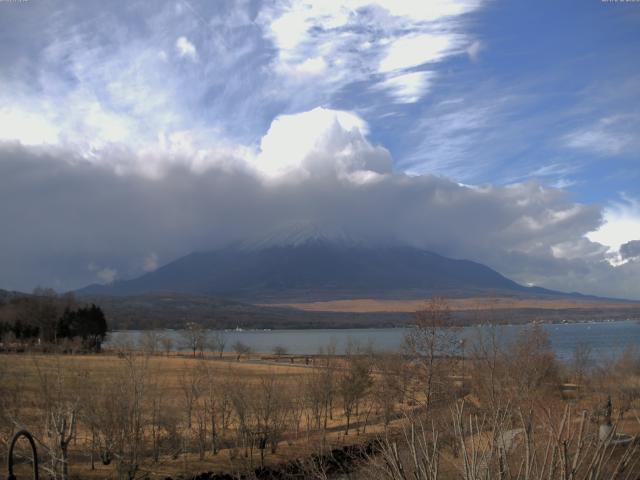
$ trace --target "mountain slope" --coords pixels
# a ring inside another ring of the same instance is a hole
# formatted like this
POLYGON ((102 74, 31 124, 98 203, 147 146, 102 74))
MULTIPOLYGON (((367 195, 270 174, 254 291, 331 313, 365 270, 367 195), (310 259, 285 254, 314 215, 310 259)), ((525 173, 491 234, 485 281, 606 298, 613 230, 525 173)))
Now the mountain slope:
POLYGON ((484 265, 466 260, 456 260, 411 247, 373 247, 320 240, 312 240, 301 244, 248 249, 240 247, 190 254, 136 279, 118 282, 107 286, 93 285, 79 291, 80 294, 103 295, 137 295, 152 292, 173 292, 265 301, 300 299, 357 298, 372 296, 418 297, 439 292, 460 296, 485 292, 545 294, 554 292, 523 287, 484 265))

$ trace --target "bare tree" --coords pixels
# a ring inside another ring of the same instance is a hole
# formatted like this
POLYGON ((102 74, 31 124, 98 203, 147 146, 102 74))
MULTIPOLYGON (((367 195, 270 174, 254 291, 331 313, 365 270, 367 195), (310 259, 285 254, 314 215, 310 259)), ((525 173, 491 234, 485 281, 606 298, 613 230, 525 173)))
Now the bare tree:
POLYGON ((222 358, 224 353, 227 341, 226 336, 224 332, 219 330, 216 330, 211 333, 208 340, 209 345, 212 351, 217 352, 219 358, 222 358))
POLYGON ((571 365, 573 372, 574 380, 579 386, 583 383, 592 365, 591 348, 588 344, 582 342, 577 344, 574 350, 571 365))
POLYGON ((446 360, 450 361, 456 352, 459 345, 458 333, 454 326, 448 302, 444 298, 434 297, 426 303, 425 308, 416 312, 413 318, 414 325, 406 338, 406 344, 409 354, 415 359, 419 372, 420 377, 424 383, 424 402, 427 409, 431 406, 433 399, 447 391, 449 371, 446 360))
POLYGON ((196 354, 199 350, 202 354, 206 340, 206 332, 201 325, 193 322, 190 322, 185 325, 185 329, 181 331, 186 348, 193 352, 193 356, 196 357, 196 354))
POLYGON ((155 355, 158 350, 161 338, 158 332, 154 330, 145 330, 142 334, 139 340, 139 346, 146 354, 151 355, 155 355))
POLYGON ((90 407, 92 411, 92 428, 96 434, 102 463, 107 465, 115 461, 118 478, 130 480, 134 479, 139 470, 144 451, 145 429, 145 401, 147 397, 149 379, 148 358, 127 354, 121 356, 118 364, 95 385, 96 390, 95 401, 90 407))
MULTIPOLYGON (((38 287, 33 290, 32 296, 27 303, 29 308, 23 313, 26 317, 27 323, 32 322, 38 326, 41 341, 49 343, 56 343, 57 323, 60 316, 68 304, 58 301, 58 296, 54 289, 38 287)), ((66 301, 73 301, 73 296, 65 298, 66 301)))
POLYGON ((609 439, 602 441, 598 438, 597 426, 588 422, 586 413, 577 416, 567 407, 558 412, 548 411, 542 416, 529 417, 517 409, 495 411, 481 417, 466 412, 463 403, 455 403, 446 429, 453 432, 455 445, 449 448, 442 440, 442 432, 419 421, 411 421, 400 437, 382 439, 382 450, 371 461, 367 473, 373 478, 384 480, 442 480, 446 478, 465 480, 505 479, 518 480, 585 480, 634 479, 640 474, 640 444, 633 442, 621 447, 609 439), (441 459, 450 457, 454 448, 461 460, 453 472, 447 471, 441 459), (515 429, 512 419, 516 419, 515 429))
POLYGON ((506 378, 505 346, 503 341, 504 333, 501 327, 488 322, 475 328, 475 336, 471 339, 471 353, 469 358, 472 389, 489 411, 495 411, 501 402, 501 394, 506 378))
POLYGON ((240 341, 236 341, 233 345, 233 347, 232 347, 236 354, 236 360, 239 361, 244 355, 248 355, 250 354, 252 350, 250 346, 240 341))
POLYGON ((44 426, 45 445, 50 459, 48 471, 53 478, 64 480, 69 479, 69 447, 77 432, 77 424, 80 407, 80 399, 77 386, 78 377, 62 367, 58 358, 56 358, 53 367, 49 370, 42 367, 34 358, 34 362, 38 376, 38 382, 41 389, 39 411, 43 417, 40 424, 44 426))
POLYGON ((288 351, 286 347, 281 345, 275 345, 272 350, 273 354, 279 357, 281 357, 287 355, 288 351))
POLYGON ((227 382, 227 387, 229 388, 231 404, 232 404, 237 424, 236 432, 237 434, 237 442, 240 447, 244 449, 245 457, 249 455, 249 447, 253 445, 253 433, 251 399, 252 398, 250 386, 243 377, 235 377, 232 382, 227 382))
POLYGON ((174 346, 174 341, 172 337, 168 334, 165 334, 160 337, 160 343, 167 357, 168 356, 169 356, 174 346))
POLYGON ((614 364, 612 369, 609 370, 606 375, 609 379, 609 386, 608 390, 618 408, 621 418, 633 408, 640 396, 640 386, 636 380, 640 372, 640 351, 635 344, 630 344, 624 350, 621 355, 614 364))
POLYGON ((152 462, 158 464, 162 454, 171 453, 175 455, 176 451, 176 445, 175 438, 178 434, 177 429, 177 421, 175 409, 172 409, 172 399, 166 395, 168 386, 165 377, 162 375, 153 374, 148 376, 148 399, 146 403, 147 421, 147 430, 146 435, 150 442, 151 458, 152 462))
POLYGON ((522 329, 515 340, 510 346, 507 352, 507 367, 506 372, 511 388, 508 392, 514 401, 525 403, 532 403, 537 399, 549 394, 554 391, 559 392, 559 369, 548 335, 540 325, 532 325, 522 329))
POLYGON ((393 417, 397 403, 402 399, 402 380, 403 376, 404 362, 400 355, 392 353, 386 353, 375 356, 375 365, 378 375, 373 387, 373 394, 376 405, 382 413, 383 421, 386 429, 393 417))
POLYGON ((343 409, 346 421, 345 430, 344 434, 348 435, 351 422, 353 416, 358 416, 360 404, 362 400, 368 392, 372 384, 371 367, 371 363, 366 356, 350 354, 347 358, 347 365, 340 375, 338 388, 342 399, 343 409))
POLYGON ((333 411, 334 401, 337 391, 337 367, 335 355, 336 349, 335 342, 328 345, 324 351, 324 357, 319 358, 317 370, 318 376, 317 381, 321 391, 323 420, 322 429, 322 449, 325 445, 328 422, 333 419, 333 411))
POLYGON ((193 411, 202 393, 204 385, 203 383, 206 377, 204 372, 200 367, 196 368, 188 364, 185 364, 179 379, 179 384, 182 397, 182 404, 185 415, 187 428, 190 430, 192 426, 193 415, 193 411))
POLYGON ((324 411, 326 407, 325 400, 326 393, 323 383, 323 370, 319 369, 315 369, 303 377, 302 384, 302 394, 305 399, 305 403, 309 418, 308 432, 312 427, 311 420, 313 420, 313 428, 320 429, 324 411))
POLYGON ((224 403, 226 394, 223 384, 219 380, 216 372, 209 364, 206 368, 206 373, 204 389, 204 404, 205 414, 210 425, 211 447, 211 451, 213 455, 217 455, 221 427, 220 423, 224 416, 224 411, 225 407, 224 403))
POLYGON ((270 444, 271 453, 275 453, 282 435, 286 428, 286 424, 288 408, 288 393, 281 381, 273 372, 261 377, 258 383, 257 393, 253 396, 253 410, 255 417, 255 432, 258 437, 258 441, 261 457, 261 465, 264 465, 264 449, 270 444))

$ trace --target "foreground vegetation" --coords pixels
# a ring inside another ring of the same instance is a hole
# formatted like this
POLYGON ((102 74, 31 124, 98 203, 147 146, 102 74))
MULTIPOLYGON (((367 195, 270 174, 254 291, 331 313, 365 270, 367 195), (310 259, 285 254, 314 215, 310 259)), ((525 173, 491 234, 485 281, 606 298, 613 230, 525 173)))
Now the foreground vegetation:
POLYGON ((42 472, 53 478, 147 478, 186 477, 209 471, 268 478, 275 470, 282 479, 286 470, 294 478, 329 478, 333 470, 325 455, 344 445, 366 445, 351 458, 339 460, 352 477, 400 479, 581 479, 638 478, 640 455, 635 434, 639 431, 640 353, 630 349, 620 359, 594 364, 586 347, 578 348, 570 365, 558 364, 543 329, 528 327, 513 344, 503 344, 500 326, 480 329, 472 343, 460 344, 446 302, 435 299, 413 317, 415 326, 402 353, 377 353, 353 344, 346 355, 336 355, 330 347, 307 363, 293 365, 283 348, 272 356, 250 354, 235 345, 236 354, 208 350, 199 329, 193 327, 184 342, 191 342, 192 352, 180 357, 171 348, 158 348, 158 339, 146 337, 142 345, 120 345, 116 351, 87 355, 28 353, 0 356, 0 447, 5 455, 11 435, 23 427, 33 432, 43 459, 42 472), (295 470, 282 465, 296 461, 295 470))

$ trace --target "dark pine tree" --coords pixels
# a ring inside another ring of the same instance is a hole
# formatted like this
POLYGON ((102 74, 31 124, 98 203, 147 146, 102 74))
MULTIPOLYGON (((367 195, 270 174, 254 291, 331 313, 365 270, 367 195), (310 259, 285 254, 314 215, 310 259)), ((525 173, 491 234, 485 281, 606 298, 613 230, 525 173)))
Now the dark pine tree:
POLYGON ((56 331, 58 338, 74 338, 78 337, 82 339, 83 346, 87 349, 95 351, 100 351, 108 329, 106 319, 104 314, 100 307, 93 304, 89 307, 85 307, 74 310, 66 309, 58 321, 56 331))

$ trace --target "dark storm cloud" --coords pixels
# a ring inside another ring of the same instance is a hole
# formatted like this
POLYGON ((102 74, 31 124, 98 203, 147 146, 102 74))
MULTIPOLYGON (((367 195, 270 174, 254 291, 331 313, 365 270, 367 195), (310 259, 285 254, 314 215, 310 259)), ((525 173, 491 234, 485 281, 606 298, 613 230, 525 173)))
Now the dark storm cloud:
MULTIPOLYGON (((338 230, 355 239, 370 242, 394 242, 415 245, 455 257, 479 260, 522 281, 533 279, 550 287, 575 286, 578 290, 589 283, 584 279, 601 268, 607 271, 601 246, 581 237, 598 226, 602 217, 598 207, 573 204, 565 192, 531 183, 505 187, 472 188, 435 176, 410 177, 403 174, 384 174, 363 182, 339 175, 296 176, 267 181, 240 160, 211 162, 209 167, 198 172, 165 159, 167 166, 161 176, 147 177, 137 174, 120 174, 110 165, 123 159, 105 158, 102 164, 93 164, 62 149, 46 151, 7 143, 0 148, 0 224, 5 226, 0 240, 1 286, 27 289, 41 283, 64 290, 100 280, 137 275, 148 269, 149 256, 161 264, 193 251, 210 249, 238 241, 260 238, 293 222, 307 222, 329 231, 338 230), (567 259, 555 257, 562 248, 567 259)), ((611 293, 602 289, 587 285, 600 293, 611 293)))
POLYGON ((623 259, 632 259, 640 256, 640 240, 633 240, 623 244, 620 248, 620 254, 623 259))

